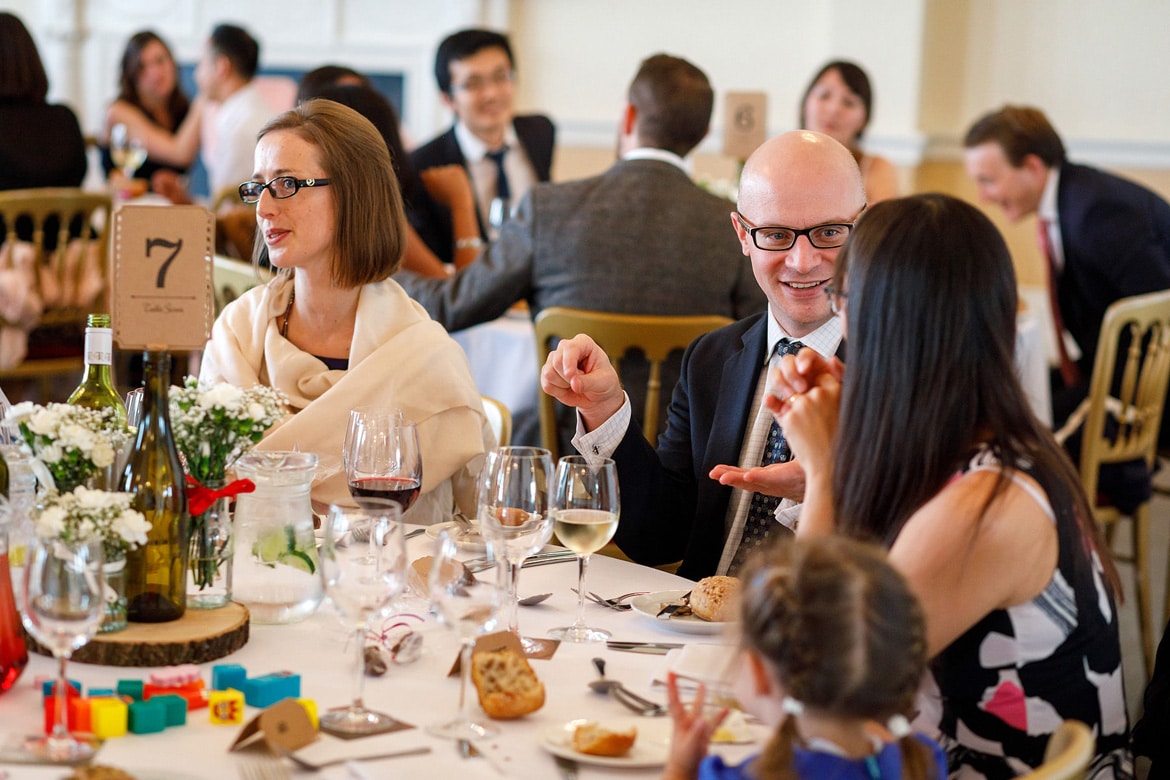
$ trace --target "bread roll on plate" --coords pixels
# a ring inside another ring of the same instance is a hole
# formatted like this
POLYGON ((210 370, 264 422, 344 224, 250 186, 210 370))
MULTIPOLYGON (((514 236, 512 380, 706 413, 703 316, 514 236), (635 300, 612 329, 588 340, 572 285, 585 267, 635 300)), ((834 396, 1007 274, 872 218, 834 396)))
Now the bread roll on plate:
POLYGON ((482 707, 489 717, 497 719, 511 719, 523 716, 541 708, 545 700, 545 690, 524 656, 509 647, 499 650, 475 653, 472 658, 471 675, 482 707))
POLYGON ((626 755, 632 748, 636 740, 638 730, 632 726, 625 730, 620 731, 608 728, 592 721, 588 721, 577 726, 572 735, 572 748, 584 754, 611 757, 618 757, 626 755))
POLYGON ((692 590, 689 599, 689 604, 694 615, 704 620, 715 622, 727 622, 736 620, 738 616, 738 598, 741 584, 737 578, 726 576, 712 576, 701 579, 692 590))

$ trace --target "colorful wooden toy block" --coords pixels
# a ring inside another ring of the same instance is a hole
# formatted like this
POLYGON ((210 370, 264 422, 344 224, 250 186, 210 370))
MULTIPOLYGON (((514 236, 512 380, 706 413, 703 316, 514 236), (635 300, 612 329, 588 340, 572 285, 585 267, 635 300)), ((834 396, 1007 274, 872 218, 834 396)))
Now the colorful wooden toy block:
POLYGON ((140 734, 159 733, 167 727, 167 708, 159 696, 152 700, 142 701, 132 701, 129 705, 128 728, 131 733, 140 734))
POLYGON ((296 700, 305 710, 308 715, 314 729, 319 727, 317 707, 315 701, 311 699, 300 698, 296 700))
MULTIPOLYGON (((57 678, 43 680, 41 683, 42 691, 42 696, 46 697, 54 695, 56 688, 57 678)), ((71 696, 80 696, 82 692, 82 687, 80 682, 75 680, 67 680, 69 691, 67 695, 71 696)))
POLYGON ((128 731, 128 706, 122 699, 114 697, 91 699, 91 731, 97 737, 103 739, 124 736, 128 731))
POLYGON ((182 726, 186 724, 187 720, 188 701, 180 695, 172 694, 163 694, 151 697, 148 701, 152 703, 159 703, 164 707, 166 727, 182 726))
POLYGON ((224 691, 230 689, 240 690, 240 686, 247 678, 247 671, 243 666, 236 664, 221 664, 212 667, 212 683, 211 688, 216 691, 224 691))
POLYGON ((248 705, 260 708, 265 708, 286 698, 300 698, 300 676, 289 672, 280 672, 253 678, 249 677, 243 682, 241 688, 245 696, 248 705))
POLYGON ((224 691, 214 690, 209 694, 209 719, 212 724, 229 725, 236 725, 242 723, 244 719, 245 697, 241 691, 234 689, 229 689, 224 691))
POLYGON ((125 696, 135 701, 141 701, 144 697, 144 682, 141 680, 128 679, 118 680, 116 687, 116 691, 119 696, 125 696))
POLYGON ((68 701, 68 726, 71 731, 88 733, 92 731, 91 714, 91 699, 80 697, 70 697, 68 701))

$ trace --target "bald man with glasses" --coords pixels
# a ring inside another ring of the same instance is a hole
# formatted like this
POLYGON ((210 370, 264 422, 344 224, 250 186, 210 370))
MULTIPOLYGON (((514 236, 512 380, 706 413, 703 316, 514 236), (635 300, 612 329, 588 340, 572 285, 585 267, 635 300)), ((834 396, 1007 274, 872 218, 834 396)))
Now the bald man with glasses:
POLYGON ((762 401, 769 357, 809 347, 826 356, 841 354, 842 322, 832 314, 827 290, 837 255, 866 204, 860 171, 847 149, 826 135, 796 130, 768 140, 747 161, 741 179, 737 209, 730 221, 768 303, 767 311, 697 338, 688 348, 669 409, 666 429, 654 447, 631 421, 632 409, 606 354, 585 334, 560 343, 540 373, 543 390, 579 413, 574 446, 587 457, 611 457, 616 461, 622 490, 622 516, 614 542, 636 562, 654 566, 682 560, 678 573, 691 579, 737 572, 748 554, 781 530, 778 518, 799 511, 786 508, 803 496, 803 474, 762 401), (766 483, 769 496, 752 489, 766 483))

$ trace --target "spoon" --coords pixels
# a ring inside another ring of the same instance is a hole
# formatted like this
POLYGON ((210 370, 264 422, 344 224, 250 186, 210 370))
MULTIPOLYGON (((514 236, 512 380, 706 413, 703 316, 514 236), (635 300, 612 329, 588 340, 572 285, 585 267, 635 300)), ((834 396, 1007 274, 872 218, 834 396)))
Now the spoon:
POLYGON ((523 606, 533 606, 541 603, 553 595, 550 591, 549 593, 536 594, 522 598, 517 601, 518 605, 523 606))
POLYGON ((621 683, 617 681, 611 680, 605 678, 605 659, 596 657, 591 660, 597 670, 599 675, 599 679, 593 681, 588 684, 591 690, 601 693, 609 693, 616 687, 620 687, 621 683))

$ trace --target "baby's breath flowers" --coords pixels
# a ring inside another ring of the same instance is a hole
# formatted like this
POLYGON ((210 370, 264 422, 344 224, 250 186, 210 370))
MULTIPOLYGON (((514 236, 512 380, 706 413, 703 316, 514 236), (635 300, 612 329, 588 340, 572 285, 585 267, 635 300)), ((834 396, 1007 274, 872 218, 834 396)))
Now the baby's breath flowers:
POLYGON ((146 543, 151 524, 141 513, 130 508, 133 497, 131 493, 96 490, 79 486, 68 493, 50 493, 44 496, 35 522, 36 534, 48 538, 57 538, 70 543, 100 539, 103 543, 103 552, 107 560, 120 558, 128 551, 146 543))
POLYGON ((186 462, 188 473, 201 483, 223 480, 228 466, 263 437, 263 433, 286 415, 287 399, 278 390, 261 385, 244 389, 225 383, 200 387, 195 378, 189 376, 184 387, 170 393, 170 418, 176 445, 186 462))
POLYGON ((4 418, 17 422, 22 437, 36 461, 43 465, 52 479, 53 485, 42 485, 46 490, 66 493, 83 484, 99 471, 112 465, 118 451, 129 438, 129 431, 115 419, 113 409, 96 410, 68 404, 54 403, 43 406, 24 401, 10 408, 4 418))

